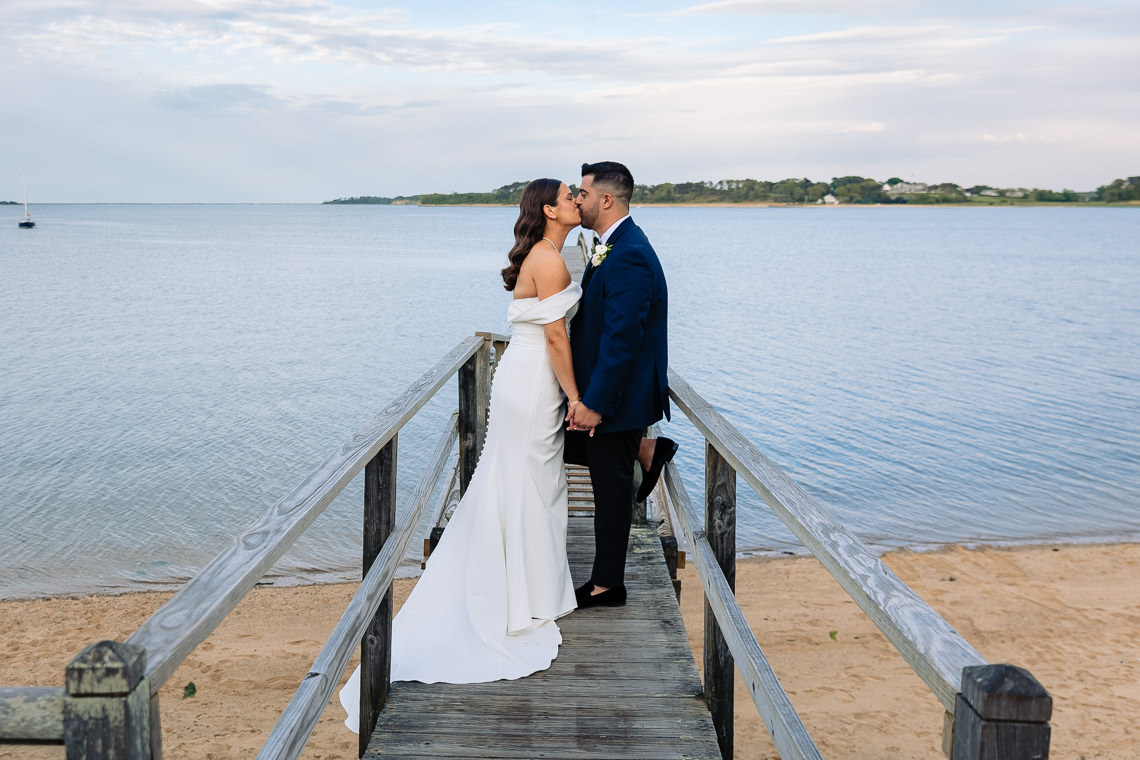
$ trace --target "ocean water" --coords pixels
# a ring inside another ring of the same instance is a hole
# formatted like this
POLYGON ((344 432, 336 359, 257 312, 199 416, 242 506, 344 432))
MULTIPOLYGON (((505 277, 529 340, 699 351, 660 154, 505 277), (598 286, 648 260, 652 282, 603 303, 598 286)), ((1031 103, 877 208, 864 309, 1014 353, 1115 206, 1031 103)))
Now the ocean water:
MULTIPOLYGON (((34 232, 0 224, 0 598, 172 586, 193 575, 453 345, 477 330, 505 331, 508 298, 496 275, 511 241, 514 209, 267 205, 216 206, 70 205, 37 207, 34 232)), ((672 367, 836 517, 877 550, 944 545, 1116 541, 1140 536, 1140 211, 1102 208, 652 208, 633 211, 661 256, 670 285, 670 355, 672 367)), ((269 575, 278 582, 359 577, 361 487, 358 479, 269 575)), ((399 490, 409 493, 456 396, 446 389, 401 436, 399 490)), ((738 543, 744 552, 801 551, 792 535, 742 483, 738 543)), ((703 491, 703 442, 692 426, 677 413, 664 430, 683 444, 677 461, 692 495, 703 491)))

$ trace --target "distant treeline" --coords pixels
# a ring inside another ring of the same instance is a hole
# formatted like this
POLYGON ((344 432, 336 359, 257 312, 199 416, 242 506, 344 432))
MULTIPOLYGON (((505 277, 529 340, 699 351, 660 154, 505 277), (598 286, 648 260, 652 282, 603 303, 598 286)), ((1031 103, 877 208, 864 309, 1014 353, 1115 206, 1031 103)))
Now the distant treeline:
MULTIPOLYGON (((1080 192, 1067 189, 1060 191, 1020 188, 997 188, 981 185, 966 188, 952 183, 932 184, 905 181, 896 177, 883 181, 857 176, 833 178, 830 182, 817 182, 806 179, 790 179, 774 182, 751 179, 636 185, 632 200, 633 204, 772 203, 799 204, 933 204, 956 203, 1006 204, 1031 203, 1108 203, 1140 201, 1140 177, 1118 179, 1091 192, 1080 192)), ((456 205, 517 205, 526 182, 516 182, 486 193, 459 193, 388 197, 364 196, 326 201, 327 204, 383 204, 456 205)))

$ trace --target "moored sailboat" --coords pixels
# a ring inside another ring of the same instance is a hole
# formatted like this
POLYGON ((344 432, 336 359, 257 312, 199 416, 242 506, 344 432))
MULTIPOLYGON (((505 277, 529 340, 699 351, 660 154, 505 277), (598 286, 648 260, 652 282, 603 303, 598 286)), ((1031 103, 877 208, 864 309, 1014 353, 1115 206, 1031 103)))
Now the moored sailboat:
POLYGON ((27 199, 26 178, 23 166, 22 169, 22 176, 24 196, 24 206, 25 214, 24 219, 18 223, 19 228, 30 229, 37 227, 35 223, 31 218, 28 211, 27 199))

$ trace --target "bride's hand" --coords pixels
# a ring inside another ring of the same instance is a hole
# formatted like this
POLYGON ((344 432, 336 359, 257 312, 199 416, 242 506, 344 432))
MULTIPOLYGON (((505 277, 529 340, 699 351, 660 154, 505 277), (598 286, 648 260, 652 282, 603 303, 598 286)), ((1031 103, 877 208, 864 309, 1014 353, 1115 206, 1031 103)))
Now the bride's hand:
POLYGON ((602 422, 602 416, 598 413, 586 407, 584 404, 578 403, 572 407, 568 416, 568 420, 571 430, 588 430, 591 437, 594 435, 594 429, 602 422))

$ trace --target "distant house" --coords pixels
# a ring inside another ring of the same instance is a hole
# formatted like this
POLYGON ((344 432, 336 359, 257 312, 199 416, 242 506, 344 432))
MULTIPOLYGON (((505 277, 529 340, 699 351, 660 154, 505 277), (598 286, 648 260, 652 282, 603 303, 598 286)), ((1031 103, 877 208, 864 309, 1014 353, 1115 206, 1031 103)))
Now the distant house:
POLYGON ((929 193, 929 186, 925 183, 913 182, 915 183, 901 182, 894 185, 884 184, 882 190, 889 194, 922 193, 929 193))
POLYGON ((998 191, 991 189, 984 189, 979 194, 983 196, 992 197, 1000 197, 1000 193, 998 191))
POLYGON ((838 199, 834 195, 830 194, 826 194, 824 197, 817 201, 817 204, 838 205, 839 203, 838 199))

